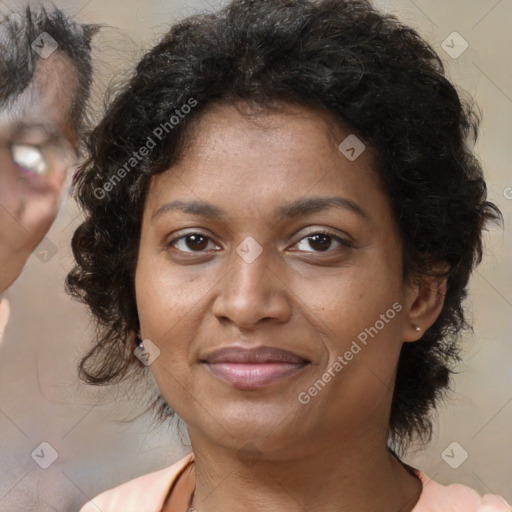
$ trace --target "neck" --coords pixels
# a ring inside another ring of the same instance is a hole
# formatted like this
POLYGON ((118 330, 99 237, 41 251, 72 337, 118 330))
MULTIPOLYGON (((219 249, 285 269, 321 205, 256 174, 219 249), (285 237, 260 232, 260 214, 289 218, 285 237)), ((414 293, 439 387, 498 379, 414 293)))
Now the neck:
POLYGON ((211 440, 204 437, 189 427, 189 432, 195 457, 196 489, 192 508, 197 512, 256 512, 265 508, 277 512, 346 512, 356 510, 360 512, 408 512, 412 511, 421 493, 421 482, 406 469, 387 449, 387 435, 370 437, 364 431, 357 438, 338 436, 337 444, 325 445, 321 448, 305 450, 303 446, 311 446, 311 442, 287 452, 264 453, 256 451, 253 457, 248 456, 242 451, 211 444, 211 440))

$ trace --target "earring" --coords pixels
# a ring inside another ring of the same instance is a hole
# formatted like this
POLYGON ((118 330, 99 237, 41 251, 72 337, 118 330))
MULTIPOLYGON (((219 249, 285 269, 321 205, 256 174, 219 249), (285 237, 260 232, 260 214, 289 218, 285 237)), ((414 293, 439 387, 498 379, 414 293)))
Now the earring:
POLYGON ((416 332, 420 332, 422 330, 420 326, 416 325, 413 326, 416 332))

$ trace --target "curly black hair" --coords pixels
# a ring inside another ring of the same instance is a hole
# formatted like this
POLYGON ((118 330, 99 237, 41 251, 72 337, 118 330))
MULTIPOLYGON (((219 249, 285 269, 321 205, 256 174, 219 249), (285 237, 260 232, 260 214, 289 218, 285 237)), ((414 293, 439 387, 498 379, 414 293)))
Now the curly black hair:
MULTIPOLYGON (((179 161, 201 114, 214 104, 247 105, 252 109, 274 112, 291 105, 315 108, 364 141, 376 152, 376 170, 389 197, 403 243, 403 279, 410 281, 426 275, 447 277, 447 288, 441 313, 418 342, 402 344, 390 416, 390 442, 399 449, 414 439, 429 441, 432 429, 431 413, 448 388, 450 376, 460 359, 461 331, 470 329, 463 307, 469 276, 482 258, 482 235, 488 221, 499 223, 504 219, 498 207, 487 200, 487 190, 481 166, 471 148, 477 137, 479 118, 471 101, 463 98, 445 76, 443 65, 435 51, 415 31, 391 16, 378 12, 367 0, 236 0, 217 12, 194 15, 173 26, 157 45, 144 56, 126 86, 110 101, 106 114, 87 142, 90 156, 75 178, 76 196, 86 216, 71 240, 76 262, 66 281, 69 293, 89 306, 96 319, 98 340, 78 365, 81 379, 90 384, 107 384, 143 375, 146 370, 133 354, 135 333, 139 330, 134 284, 143 209, 150 179, 179 161), (162 140, 143 156, 136 153, 158 134, 162 140), (191 111, 175 125, 169 122, 170 116, 191 111)), ((161 418, 173 412, 160 395, 154 402, 161 418)))

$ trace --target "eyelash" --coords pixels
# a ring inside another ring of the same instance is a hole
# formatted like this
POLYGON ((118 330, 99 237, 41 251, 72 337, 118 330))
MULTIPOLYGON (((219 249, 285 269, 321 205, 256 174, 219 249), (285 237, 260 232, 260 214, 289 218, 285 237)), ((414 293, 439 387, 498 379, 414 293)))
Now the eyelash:
MULTIPOLYGON (((323 235, 328 237, 336 241, 340 244, 338 248, 332 249, 328 249, 325 251, 306 251, 308 252, 312 252, 316 254, 323 254, 332 252, 343 247, 348 248, 353 247, 353 244, 346 240, 338 236, 333 233, 326 230, 320 230, 309 233, 296 242, 295 246, 296 245, 303 240, 316 235, 323 235)), ((199 235, 211 241, 211 237, 203 233, 194 231, 185 234, 174 238, 165 244, 167 249, 171 248, 175 242, 186 238, 193 235, 199 235)), ((180 251, 178 248, 177 250, 183 253, 193 254, 195 253, 200 254, 205 252, 203 251, 180 251)))

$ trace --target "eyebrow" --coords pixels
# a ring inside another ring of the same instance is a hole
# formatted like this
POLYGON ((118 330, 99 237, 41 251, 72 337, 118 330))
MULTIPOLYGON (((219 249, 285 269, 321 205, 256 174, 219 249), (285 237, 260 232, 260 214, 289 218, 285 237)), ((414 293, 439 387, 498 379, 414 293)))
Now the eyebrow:
MULTIPOLYGON (((274 213, 274 215, 278 221, 295 218, 299 216, 313 213, 332 208, 342 208, 355 214, 368 221, 371 220, 369 214, 365 211, 356 203, 348 198, 340 197, 312 197, 310 198, 302 198, 279 207, 274 213)), ((158 216, 169 211, 179 211, 207 218, 224 219, 227 217, 226 212, 212 204, 199 201, 187 201, 175 200, 165 204, 159 208, 152 214, 151 222, 158 216)))

